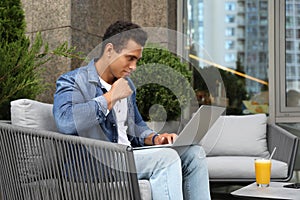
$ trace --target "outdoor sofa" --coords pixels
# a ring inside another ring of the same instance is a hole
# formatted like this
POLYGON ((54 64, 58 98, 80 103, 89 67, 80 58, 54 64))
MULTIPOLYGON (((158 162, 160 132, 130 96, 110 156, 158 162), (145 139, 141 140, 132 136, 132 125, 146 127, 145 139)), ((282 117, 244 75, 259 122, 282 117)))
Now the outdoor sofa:
MULTIPOLYGON (((19 99, 11 103, 11 121, 7 123, 0 123, 0 133, 1 145, 0 152, 2 163, 0 174, 2 196, 12 199, 116 199, 138 199, 151 200, 151 186, 148 180, 137 180, 133 156, 132 148, 121 144, 112 145, 108 142, 57 133, 52 113, 52 105, 27 99, 19 99), (71 162, 72 165, 64 165, 71 162)), ((275 146, 277 149, 272 160, 272 181, 288 181, 292 177, 298 144, 298 138, 276 125, 267 123, 267 115, 261 114, 244 116, 221 116, 207 133, 200 143, 206 152, 209 174, 209 178, 211 185, 217 184, 249 183, 255 181, 254 164, 254 159, 258 157, 268 158, 275 146)))
POLYGON ((232 116, 221 116, 207 133, 200 143, 203 147, 207 155, 210 183, 217 185, 236 184, 234 183, 245 184, 255 182, 255 177, 254 158, 268 158, 276 146, 276 150, 272 159, 271 178, 272 181, 288 181, 292 178, 298 145, 298 138, 292 134, 275 124, 269 124, 266 114, 252 114, 254 115, 232 116))

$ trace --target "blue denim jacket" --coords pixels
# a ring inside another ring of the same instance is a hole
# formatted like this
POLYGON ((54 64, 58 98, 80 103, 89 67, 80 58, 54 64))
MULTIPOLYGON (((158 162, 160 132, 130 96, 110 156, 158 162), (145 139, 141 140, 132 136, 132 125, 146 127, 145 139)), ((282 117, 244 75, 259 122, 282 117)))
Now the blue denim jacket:
MULTIPOLYGON (((84 137, 109 141, 117 143, 118 139, 118 135, 116 119, 113 109, 106 116, 107 108, 107 103, 103 95, 102 87, 94 63, 93 59, 88 65, 66 73, 59 77, 56 83, 56 92, 54 96, 53 113, 57 127, 60 132, 65 134, 78 135, 84 137)), ((128 104, 127 123, 128 128, 127 132, 128 138, 133 147, 140 146, 144 146, 144 139, 154 131, 149 128, 143 120, 138 110, 136 103, 136 89, 131 79, 127 78, 130 86, 133 92, 127 99, 128 104)))

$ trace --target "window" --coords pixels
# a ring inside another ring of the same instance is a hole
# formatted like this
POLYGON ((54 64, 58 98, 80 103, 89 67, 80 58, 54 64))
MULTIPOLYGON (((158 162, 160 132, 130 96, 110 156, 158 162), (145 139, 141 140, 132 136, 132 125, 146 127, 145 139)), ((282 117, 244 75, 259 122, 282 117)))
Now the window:
POLYGON ((235 54, 231 53, 227 53, 225 56, 225 62, 235 62, 236 61, 235 54))
POLYGON ((234 36, 235 34, 235 28, 231 27, 227 27, 229 28, 226 28, 225 33, 226 36, 234 36))
MULTIPOLYGON (((194 44, 205 47, 204 51, 197 47, 198 51, 193 53, 201 58, 201 63, 191 60, 198 70, 208 70, 212 68, 219 71, 224 76, 229 76, 223 78, 224 84, 224 88, 226 96, 222 99, 214 91, 210 91, 210 96, 215 100, 220 100, 216 103, 224 102, 229 109, 228 114, 242 114, 257 113, 252 105, 262 106, 264 114, 269 112, 268 85, 268 64, 269 60, 268 51, 268 0, 256 0, 238 1, 228 0, 224 1, 216 0, 203 1, 183 0, 184 9, 186 12, 184 15, 183 32, 188 35, 183 43, 187 46, 194 44), (199 21, 197 13, 203 13, 201 16, 201 24, 199 21), (219 12, 222 7, 224 12, 219 12), (223 37, 218 33, 224 33, 223 37), (245 72, 245 74, 238 73, 236 72, 245 72), (196 23, 199 27, 194 27, 196 23), (192 34, 190 30, 194 30, 192 34), (201 1, 201 6, 198 5, 201 1), (222 69, 217 67, 222 66, 222 69), (225 73, 228 71, 232 73, 225 73)), ((194 89, 198 91, 207 91, 196 72, 194 75, 194 89)))
POLYGON ((293 41, 286 41, 286 50, 294 50, 294 48, 293 43, 294 45, 293 41))
POLYGON ((286 14, 288 15, 292 15, 293 14, 293 10, 294 6, 292 3, 288 3, 287 5, 286 3, 286 14))
POLYGON ((291 54, 286 54, 286 63, 293 63, 293 55, 291 54))
MULTIPOLYGON (((251 105, 255 104, 262 107, 264 113, 268 113, 268 106, 269 101, 268 96, 268 69, 269 65, 268 46, 269 37, 268 36, 268 0, 254 0, 240 1, 228 0, 224 1, 216 0, 182 0, 185 13, 184 21, 182 29, 187 35, 187 39, 183 44, 200 44, 205 47, 205 54, 200 51, 195 53, 202 59, 198 65, 198 69, 208 70, 212 68, 219 71, 223 75, 228 77, 223 78, 226 95, 222 102, 226 102, 230 114, 242 114, 257 113, 251 105), (206 13, 201 16, 203 23, 199 26, 203 27, 201 32, 194 28, 192 34, 189 32, 198 21, 200 13, 206 13), (199 2, 203 3, 201 8, 197 6, 199 2), (191 39, 202 38, 201 43, 199 39, 191 41, 191 39), (236 72, 245 72, 245 74, 238 73, 236 72), (193 9, 193 13, 188 12, 193 9)), ((200 83, 203 80, 195 75, 193 76, 195 90, 206 91, 204 84, 200 83)), ((215 99, 221 100, 213 90, 209 95, 215 99)))
POLYGON ((271 14, 270 19, 272 19, 275 26, 269 28, 273 31, 270 32, 270 40, 272 43, 275 51, 270 53, 270 65, 274 65, 274 68, 270 68, 271 72, 270 81, 271 79, 274 86, 269 90, 274 92, 274 106, 272 109, 274 113, 270 119, 273 121, 278 123, 283 122, 300 122, 300 53, 300 30, 299 26, 300 20, 299 16, 300 12, 299 0, 293 0, 289 1, 281 0, 269 1, 271 3, 270 8, 271 8, 270 12, 271 14), (279 6, 283 4, 286 6, 279 6))
POLYGON ((286 29, 286 37, 289 38, 293 38, 294 36, 294 30, 292 29, 286 29))
POLYGON ((264 50, 265 54, 268 50, 268 44, 266 40, 265 39, 261 39, 260 41, 260 45, 259 49, 262 50, 264 50))
POLYGON ((235 21, 235 16, 233 15, 226 15, 225 20, 226 23, 234 23, 235 21))
POLYGON ((266 10, 267 12, 268 8, 268 4, 267 1, 261 1, 259 2, 260 10, 266 10))
POLYGON ((249 1, 247 3, 246 11, 249 12, 257 12, 257 6, 256 2, 259 2, 257 1, 251 1, 253 2, 249 1))
POLYGON ((296 38, 299 39, 300 39, 300 29, 296 29, 296 38))
POLYGON ((247 30, 247 35, 250 37, 257 37, 258 31, 256 26, 250 26, 246 28, 247 30))
POLYGON ((300 4, 295 4, 296 15, 299 15, 300 13, 300 4))
MULTIPOLYGON (((300 17, 298 16, 296 16, 295 19, 295 26, 300 26, 300 17)), ((300 16, 300 13, 299 14, 300 16)))
POLYGON ((294 18, 291 16, 287 16, 286 19, 286 27, 293 27, 294 24, 293 21, 294 18))
POLYGON ((260 52, 259 55, 259 61, 260 63, 264 63, 267 62, 267 56, 265 52, 260 52))
POLYGON ((262 14, 260 17, 260 24, 263 25, 267 25, 268 23, 268 18, 267 14, 262 14))
POLYGON ((235 2, 225 2, 225 10, 230 11, 234 11, 235 9, 235 4, 236 6, 235 2))
POLYGON ((235 44, 234 41, 230 40, 226 40, 228 41, 225 41, 225 49, 229 49, 227 50, 231 49, 234 49, 235 48, 235 44))
POLYGON ((300 54, 297 54, 297 64, 300 64, 300 54))

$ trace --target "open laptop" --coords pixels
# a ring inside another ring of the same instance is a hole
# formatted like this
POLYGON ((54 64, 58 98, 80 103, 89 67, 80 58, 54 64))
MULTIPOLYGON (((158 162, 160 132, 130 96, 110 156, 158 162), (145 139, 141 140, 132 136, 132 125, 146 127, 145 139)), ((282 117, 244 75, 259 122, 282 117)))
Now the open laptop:
POLYGON ((173 147, 186 146, 194 144, 198 144, 207 132, 212 126, 219 117, 224 113, 225 109, 224 107, 202 105, 194 114, 190 120, 187 124, 179 134, 173 144, 169 144, 157 145, 149 146, 137 147, 133 148, 134 150, 151 148, 168 147, 173 147))

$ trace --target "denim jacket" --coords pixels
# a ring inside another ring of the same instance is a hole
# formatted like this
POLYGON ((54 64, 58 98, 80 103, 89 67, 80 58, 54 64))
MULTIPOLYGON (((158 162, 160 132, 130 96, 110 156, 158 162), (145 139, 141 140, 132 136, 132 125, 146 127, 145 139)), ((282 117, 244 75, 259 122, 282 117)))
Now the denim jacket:
MULTIPOLYGON (((56 83, 56 92, 54 96, 53 113, 57 127, 60 132, 65 134, 78 135, 84 137, 109 141, 116 143, 118 142, 118 131, 115 114, 112 108, 107 116, 107 102, 103 96, 103 92, 99 77, 94 64, 94 59, 88 65, 66 73, 59 77, 56 83)), ((138 110, 136 103, 136 89, 131 79, 126 77, 133 92, 127 99, 128 104, 127 123, 127 136, 133 147, 140 146, 144 146, 144 139, 154 131, 149 128, 143 120, 138 110)))

